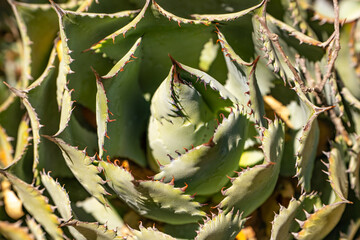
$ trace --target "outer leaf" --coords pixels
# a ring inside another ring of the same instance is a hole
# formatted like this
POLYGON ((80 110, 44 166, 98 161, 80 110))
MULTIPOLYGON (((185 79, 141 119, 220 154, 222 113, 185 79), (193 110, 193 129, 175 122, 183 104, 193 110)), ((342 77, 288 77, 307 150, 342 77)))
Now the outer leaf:
POLYGON ((43 184, 53 200, 62 218, 67 221, 71 218, 72 218, 72 214, 69 197, 64 188, 61 187, 59 183, 52 178, 51 179, 50 173, 46 174, 44 170, 40 175, 41 175, 41 180, 42 184, 43 184))
POLYGON ((57 144, 60 149, 67 164, 70 169, 74 175, 77 179, 90 194, 98 199, 102 203, 106 204, 106 202, 103 195, 107 193, 106 192, 102 185, 102 180, 98 173, 98 169, 93 165, 90 157, 86 155, 86 151, 81 151, 76 148, 65 143, 62 139, 45 136, 50 140, 57 144))
POLYGON ((360 198, 360 141, 358 140, 354 145, 350 154, 349 172, 350 176, 350 180, 351 188, 354 189, 356 195, 359 200, 360 198))
POLYGON ((218 14, 214 15, 206 14, 192 14, 192 17, 196 18, 196 19, 212 21, 230 21, 241 17, 261 7, 266 1, 263 0, 258 4, 254 6, 244 10, 238 12, 226 14, 218 14))
POLYGON ((27 87, 30 80, 38 78, 45 68, 47 63, 47 59, 51 51, 53 41, 58 31, 57 20, 56 14, 49 4, 30 4, 13 1, 9 1, 16 16, 22 38, 24 55, 23 65, 24 73, 23 82, 21 88, 27 87))
POLYGON ((305 205, 312 205, 314 201, 314 195, 302 195, 298 201, 294 198, 291 199, 287 208, 280 206, 280 210, 278 214, 276 214, 272 223, 271 236, 270 240, 280 240, 293 239, 292 232, 297 231, 299 228, 298 224, 295 220, 301 219, 301 215, 303 215, 303 211, 309 212, 305 205))
POLYGON ((34 239, 33 236, 28 233, 28 229, 21 226, 20 222, 15 223, 11 223, 3 221, 0 221, 0 233, 5 237, 9 240, 20 240, 18 239, 27 240, 32 240, 34 239))
POLYGON ((125 25, 131 20, 132 16, 137 11, 126 11, 113 14, 100 14, 82 13, 67 11, 54 4, 53 6, 58 15, 59 21, 62 50, 61 71, 58 77, 57 82, 59 87, 57 93, 58 104, 61 105, 63 87, 69 82, 68 89, 75 89, 74 98, 77 102, 94 111, 95 109, 96 83, 94 75, 91 69, 92 66, 101 76, 111 66, 111 62, 98 54, 94 54, 86 51, 91 45, 118 28, 125 25))
POLYGON ((238 212, 234 214, 233 210, 226 214, 219 210, 220 211, 218 215, 213 215, 212 219, 207 219, 203 225, 201 226, 195 239, 196 240, 208 240, 227 239, 231 240, 235 238, 242 228, 246 220, 241 218, 242 214, 238 212))
POLYGON ((309 216, 305 222, 301 224, 302 229, 300 232, 293 234, 296 239, 323 239, 336 225, 340 219, 345 207, 346 202, 338 202, 325 206, 309 216))
POLYGON ((283 153, 284 135, 284 126, 277 118, 274 122, 270 122, 268 129, 264 130, 264 135, 262 139, 263 144, 262 147, 265 159, 263 165, 256 165, 255 167, 246 169, 238 173, 238 177, 232 180, 232 186, 224 191, 225 199, 220 203, 220 207, 224 207, 227 212, 233 209, 243 211, 244 216, 248 215, 265 201, 271 194, 276 184, 280 170, 282 151, 283 153))
POLYGON ((111 203, 107 203, 107 206, 104 205, 100 203, 96 200, 96 198, 91 197, 91 198, 84 199, 86 200, 80 202, 80 201, 76 203, 76 206, 79 207, 83 208, 86 212, 90 214, 101 224, 106 224, 106 226, 110 229, 116 230, 116 228, 120 229, 124 226, 124 222, 123 221, 117 212, 110 204, 111 203))
POLYGON ((150 0, 147 0, 141 11, 131 23, 109 35, 97 44, 93 45, 92 49, 104 53, 109 57, 117 61, 122 57, 140 36, 144 36, 143 39, 142 48, 144 55, 140 72, 139 80, 143 91, 152 94, 157 88, 165 77, 172 63, 168 59, 169 54, 187 64, 194 67, 198 66, 201 53, 204 45, 213 35, 214 28, 207 26, 208 21, 201 21, 190 19, 181 18, 165 10, 154 1, 150 9, 150 0), (154 71, 154 62, 156 62, 156 71, 154 71), (161 28, 161 32, 157 31, 161 28))
POLYGON ((132 175, 125 170, 113 164, 102 161, 100 165, 104 170, 108 184, 117 194, 124 201, 131 207, 142 215, 157 220, 167 222, 171 224, 181 224, 193 222, 199 219, 206 214, 199 210, 200 204, 196 202, 192 202, 190 196, 184 194, 180 189, 168 184, 158 181, 135 181, 132 175))
POLYGON ((348 193, 348 184, 346 170, 344 162, 344 156, 342 155, 341 146, 339 143, 334 143, 334 146, 331 151, 329 155, 329 162, 328 167, 329 173, 329 181, 333 190, 334 190, 336 197, 330 205, 325 205, 321 208, 317 210, 307 218, 305 222, 301 223, 302 230, 294 235, 297 239, 322 239, 336 226, 339 221, 348 202, 345 198, 347 197, 348 193))
POLYGON ((5 129, 0 126, 0 164, 1 168, 5 168, 9 166, 13 161, 13 157, 12 154, 13 152, 13 148, 9 140, 12 139, 6 134, 5 129))
MULTIPOLYGON (((299 180, 302 190, 310 191, 310 183, 316 155, 316 147, 318 143, 319 139, 319 128, 316 119, 319 114, 333 107, 319 108, 311 103, 305 95, 300 89, 297 83, 295 83, 295 90, 299 97, 301 106, 304 113, 302 117, 303 117, 303 125, 302 129, 298 134, 296 139, 298 139, 296 149, 297 147, 296 157, 297 155, 296 164, 296 170, 297 168, 296 176, 299 180)), ((295 117, 295 115, 291 117, 295 117)))
POLYGON ((105 135, 107 135, 107 123, 109 119, 107 102, 108 102, 103 84, 100 80, 99 76, 96 76, 97 93, 96 96, 96 116, 97 130, 98 140, 99 154, 99 158, 102 159, 103 154, 104 150, 103 148, 105 135))
POLYGON ((40 225, 37 224, 35 220, 27 215, 26 218, 26 222, 30 230, 34 236, 36 240, 45 240, 45 234, 42 229, 40 225))
POLYGON ((61 110, 60 121, 59 126, 59 130, 53 135, 56 136, 57 136, 64 131, 65 128, 67 127, 70 120, 71 114, 73 110, 72 104, 73 106, 74 101, 71 101, 71 96, 72 90, 69 91, 65 86, 62 97, 61 110))
POLYGON ((253 63, 248 63, 242 60, 240 56, 238 56, 228 43, 222 33, 218 29, 218 37, 221 44, 223 53, 225 58, 229 73, 228 74, 228 79, 226 83, 226 88, 238 98, 240 103, 244 106, 247 111, 249 115, 251 115, 255 122, 260 123, 260 126, 266 127, 266 122, 263 116, 265 116, 264 103, 259 88, 255 74, 256 65, 258 60, 257 58, 253 63))
POLYGON ((40 125, 39 119, 35 110, 30 103, 27 96, 24 91, 21 91, 10 86, 6 84, 9 88, 16 96, 20 97, 22 102, 27 110, 31 125, 33 136, 33 148, 34 156, 33 167, 33 171, 37 166, 39 162, 39 153, 40 133, 40 129, 43 125, 40 125))
POLYGON ((112 230, 108 230, 106 226, 98 224, 99 223, 93 223, 83 222, 75 220, 71 220, 60 225, 63 226, 71 226, 73 227, 83 235, 85 236, 85 239, 90 240, 103 240, 124 239, 121 237, 117 236, 116 232, 112 230))
POLYGON ((359 81, 359 75, 354 66, 355 63, 351 57, 352 56, 350 47, 349 46, 351 42, 355 41, 353 33, 356 33, 353 30, 357 24, 354 22, 346 24, 342 27, 340 42, 341 48, 335 65, 341 79, 345 86, 355 98, 360 99, 360 88, 358 87, 359 81))
POLYGON ((141 231, 135 230, 133 232, 134 236, 136 240, 145 240, 149 239, 166 240, 176 240, 176 238, 174 238, 168 235, 157 230, 155 227, 151 228, 146 228, 141 225, 140 224, 139 230, 141 231))
POLYGON ((12 184, 19 197, 22 201, 24 206, 29 213, 43 226, 50 236, 54 239, 63 239, 62 236, 63 235, 62 230, 58 228, 59 222, 58 218, 53 213, 52 207, 48 203, 48 199, 42 196, 41 192, 32 186, 26 183, 14 176, 6 172, 2 172, 8 179, 12 184))
POLYGON ((14 162, 16 162, 20 160, 25 154, 26 151, 29 144, 30 137, 29 136, 30 129, 28 123, 29 121, 25 116, 20 123, 18 130, 17 139, 16 150, 14 156, 14 162))
POLYGON ((117 62, 113 68, 104 76, 103 82, 107 97, 109 101, 107 104, 111 113, 111 118, 116 121, 105 119, 109 122, 108 126, 108 135, 110 139, 105 139, 104 149, 108 152, 105 153, 111 157, 120 157, 130 159, 142 166, 146 165, 145 153, 142 144, 142 138, 146 128, 148 115, 148 103, 146 103, 138 83, 139 70, 141 69, 142 60, 141 49, 140 47, 141 39, 140 37, 122 59, 117 62))

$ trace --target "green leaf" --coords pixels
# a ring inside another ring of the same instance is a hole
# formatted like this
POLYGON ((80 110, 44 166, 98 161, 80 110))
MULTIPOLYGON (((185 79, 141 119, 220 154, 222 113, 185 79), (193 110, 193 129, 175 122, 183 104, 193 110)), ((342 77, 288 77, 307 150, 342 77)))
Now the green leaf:
POLYGON ((20 222, 15 223, 11 223, 3 221, 0 221, 0 234, 4 236, 6 239, 11 240, 20 240, 18 239, 27 240, 32 240, 33 238, 33 236, 28 233, 28 229, 24 227, 21 227, 21 226, 20 222))
POLYGON ((109 240, 118 239, 120 240, 124 238, 117 236, 116 231, 110 230, 108 230, 106 226, 98 224, 99 223, 93 223, 83 222, 75 220, 72 220, 61 224, 61 227, 65 226, 69 226, 73 227, 78 231, 88 240, 109 240))
POLYGON ((61 110, 60 118, 59 129, 54 135, 55 136, 57 136, 64 131, 64 129, 68 126, 73 109, 72 104, 73 106, 74 101, 71 101, 71 96, 72 90, 69 91, 65 86, 62 97, 61 110))
POLYGON ((36 221, 28 215, 26 217, 26 221, 27 225, 34 236, 36 240, 45 240, 45 234, 42 229, 40 225, 36 223, 36 221))
POLYGON ((106 204, 106 201, 103 195, 107 193, 102 185, 103 181, 99 175, 98 176, 99 170, 92 163, 93 160, 88 156, 86 154, 85 150, 83 151, 78 150, 76 147, 71 146, 66 143, 61 139, 48 136, 43 136, 57 144, 61 151, 66 162, 66 163, 74 175, 77 179, 82 185, 91 195, 95 197, 104 204, 106 204))
POLYGON ((53 207, 48 204, 48 199, 41 194, 41 192, 34 187, 24 182, 11 174, 6 172, 1 172, 11 183, 17 194, 23 203, 23 205, 28 212, 42 225, 50 236, 54 239, 63 239, 62 234, 63 236, 62 229, 58 228, 59 222, 58 218, 53 212, 53 207))
POLYGON ((235 214, 233 210, 226 214, 219 209, 219 215, 214 215, 213 213, 212 219, 208 218, 200 228, 196 237, 195 240, 208 240, 227 239, 231 240, 235 238, 243 227, 246 220, 241 218, 242 216, 238 210, 235 214))
POLYGON ((132 19, 132 15, 137 11, 126 11, 113 14, 82 13, 64 10, 54 3, 53 6, 58 15, 60 29, 62 57, 60 67, 60 73, 57 80, 58 89, 57 94, 57 100, 60 107, 64 87, 68 81, 68 89, 75 89, 73 98, 79 103, 88 108, 95 111, 96 82, 91 67, 97 71, 102 76, 111 66, 111 61, 102 57, 100 54, 95 54, 91 52, 87 51, 90 46, 120 27, 126 25, 132 19))
POLYGON ((136 240, 145 240, 149 239, 168 240, 176 240, 176 238, 174 238, 166 234, 159 231, 154 227, 151 228, 151 227, 146 228, 141 225, 140 224, 139 230, 133 230, 132 233, 133 233, 136 240))
POLYGON ((200 195, 211 194, 219 191, 228 181, 227 175, 232 175, 237 168, 244 145, 248 122, 248 120, 239 109, 235 109, 227 118, 223 120, 221 124, 217 127, 213 136, 208 142, 191 149, 185 153, 174 159, 168 164, 162 167, 160 173, 155 176, 156 179, 161 179, 165 177, 164 181, 169 182, 173 177, 175 180, 175 185, 178 186, 185 183, 189 185, 187 192, 191 194, 196 193, 200 195))
POLYGON ((158 181, 136 181, 131 174, 122 168, 110 163, 102 162, 99 163, 104 170, 104 171, 108 185, 113 189, 120 198, 136 211, 140 214, 152 219, 166 222, 172 224, 183 224, 197 221, 206 214, 199 210, 200 204, 192 201, 192 199, 189 195, 185 195, 180 188, 175 188, 172 184, 168 184, 158 181))
POLYGON ((224 191, 225 198, 220 203, 220 207, 225 209, 226 213, 233 209, 236 211, 238 210, 243 212, 244 216, 248 216, 251 213, 258 207, 270 196, 274 189, 279 175, 281 163, 281 157, 283 152, 284 136, 284 125, 277 119, 273 122, 269 122, 268 129, 264 130, 262 138, 262 149, 264 153, 264 161, 262 165, 257 165, 251 168, 248 168, 238 173, 238 177, 232 179, 232 186, 224 191))
POLYGON ((143 92, 153 94, 162 81, 166 76, 171 65, 168 56, 169 54, 188 65, 195 67, 199 65, 199 61, 204 44, 214 35, 212 26, 209 26, 209 21, 201 21, 179 17, 167 11, 153 1, 151 8, 149 0, 145 4, 141 11, 131 23, 109 35, 98 43, 93 45, 92 50, 103 53, 108 57, 117 61, 121 58, 136 41, 140 37, 142 37, 142 45, 143 57, 141 69, 139 69, 139 81, 143 92), (155 67, 153 63, 156 63, 155 67))
POLYGON ((108 203, 105 205, 101 204, 100 202, 96 200, 97 199, 92 197, 84 200, 85 201, 80 201, 76 203, 76 206, 79 207, 83 208, 86 212, 90 214, 101 224, 106 224, 106 226, 110 229, 116 230, 116 228, 120 229, 125 226, 123 221, 115 209, 108 203))
POLYGON ((105 143, 104 148, 107 154, 110 158, 119 157, 130 159, 142 166, 146 165, 145 153, 142 144, 142 139, 146 128, 148 115, 149 115, 148 105, 145 101, 138 83, 139 72, 142 62, 141 46, 141 38, 140 37, 122 59, 117 62, 113 68, 104 76, 102 81, 105 89, 108 100, 108 107, 111 114, 111 119, 103 119, 109 122, 107 125, 109 139, 105 139, 105 143))

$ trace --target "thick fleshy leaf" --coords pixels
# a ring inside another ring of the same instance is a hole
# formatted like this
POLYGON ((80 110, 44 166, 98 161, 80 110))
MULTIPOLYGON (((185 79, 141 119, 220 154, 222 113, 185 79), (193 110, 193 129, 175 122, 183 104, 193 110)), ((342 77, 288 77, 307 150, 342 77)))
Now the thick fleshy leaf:
POLYGON ((5 129, 0 126, 0 164, 1 168, 5 168, 10 165, 13 161, 13 148, 11 143, 10 142, 11 138, 7 135, 5 129))
POLYGON ((316 119, 318 115, 327 110, 333 108, 331 107, 319 108, 309 101, 307 97, 300 89, 299 85, 295 82, 295 90, 299 97, 302 111, 303 111, 302 118, 298 117, 297 121, 301 121, 302 129, 298 133, 296 139, 297 139, 295 149, 296 147, 296 176, 298 179, 298 184, 301 185, 302 190, 310 191, 310 186, 313 168, 316 155, 317 145, 319 141, 319 127, 316 119))
MULTIPOLYGON (((148 106, 142 94, 138 81, 139 72, 142 62, 142 57, 140 44, 142 39, 140 37, 122 59, 117 62, 113 68, 104 76, 102 81, 106 92, 106 96, 109 101, 107 104, 110 112, 109 119, 102 119, 108 122, 107 126, 109 139, 105 139, 105 143, 104 148, 107 154, 110 158, 119 157, 130 159, 142 166, 146 165, 145 153, 142 147, 142 138, 145 131, 149 113, 148 106)), ((102 114, 105 114, 104 109, 102 114)))
POLYGON ((238 177, 232 179, 232 186, 224 191, 225 198, 219 205, 227 211, 233 210, 231 209, 242 211, 245 217, 262 204, 271 194, 276 184, 280 170, 281 162, 281 157, 283 152, 284 136, 284 125, 277 119, 273 122, 269 122, 268 129, 265 129, 262 139, 262 151, 263 149, 265 159, 262 165, 257 165, 251 168, 248 168, 238 173, 238 177))
MULTIPOLYGON (((57 17, 55 11, 52 9, 50 4, 32 4, 13 1, 9 1, 16 16, 22 38, 23 48, 23 62, 24 76, 22 80, 23 82, 21 88, 23 89, 28 86, 30 80, 36 80, 43 72, 47 64, 47 59, 49 56, 52 48, 53 42, 58 32, 57 17)), ((74 2, 67 6, 65 5, 62 7, 73 7, 75 6, 74 2)))
POLYGON ((29 228, 31 232, 34 236, 36 240, 45 240, 45 233, 42 229, 40 225, 36 223, 36 221, 32 218, 28 217, 30 216, 28 214, 26 217, 26 223, 29 228))
POLYGON ((243 148, 249 120, 239 109, 235 109, 228 117, 223 119, 222 123, 217 127, 213 136, 208 142, 191 149, 173 160, 168 164, 162 167, 160 173, 155 176, 156 179, 166 178, 163 180, 168 183, 173 177, 175 180, 175 186, 180 186, 185 183, 189 185, 186 191, 191 194, 195 193, 199 194, 211 194, 219 191, 229 180, 226 176, 232 174, 237 168, 243 148))
POLYGON ((360 198, 360 141, 358 140, 354 145, 350 154, 349 171, 351 188, 354 190, 356 195, 359 200, 360 198))
POLYGON ((86 212, 92 215, 95 219, 97 221, 101 224, 106 224, 106 226, 110 229, 116 230, 116 228, 120 229, 124 226, 124 222, 123 221, 115 209, 108 202, 106 206, 100 203, 100 202, 96 200, 96 198, 91 197, 91 198, 84 199, 86 200, 80 202, 80 201, 76 203, 76 206, 79 207, 83 208, 86 212))
POLYGON ((109 119, 108 106, 107 104, 108 100, 106 96, 105 90, 103 85, 99 76, 95 73, 97 75, 96 78, 97 93, 96 96, 96 117, 97 129, 98 141, 99 153, 99 157, 101 160, 104 152, 104 139, 107 134, 107 123, 109 119))
POLYGON ((359 100, 360 98, 360 88, 358 87, 359 81, 359 76, 360 78, 359 71, 353 66, 356 64, 351 56, 352 56, 351 51, 356 51, 350 48, 350 43, 355 41, 355 33, 354 29, 357 23, 353 22, 352 23, 348 23, 343 26, 341 30, 340 39, 341 51, 340 49, 339 54, 337 60, 335 64, 336 69, 338 72, 341 79, 345 86, 354 97, 359 100))
POLYGON ((242 214, 241 215, 238 210, 237 214, 232 211, 226 214, 222 211, 217 215, 213 215, 211 219, 205 220, 204 224, 200 226, 200 228, 196 237, 195 240, 208 240, 227 239, 231 240, 235 238, 242 228, 246 220, 241 218, 242 214))
POLYGON ((325 165, 329 168, 328 169, 329 181, 334 192, 335 196, 330 199, 330 205, 323 205, 323 207, 319 209, 315 209, 315 212, 308 216, 306 220, 299 226, 303 229, 299 232, 293 235, 298 239, 321 239, 325 237, 337 224, 340 220, 345 209, 346 205, 350 201, 346 200, 348 193, 348 183, 346 170, 344 162, 345 157, 342 151, 342 147, 341 145, 345 143, 335 142, 329 154, 329 163, 325 165))
POLYGON ((28 126, 29 121, 27 117, 24 117, 20 123, 18 130, 17 138, 16 149, 14 155, 14 162, 16 162, 23 158, 29 145, 29 141, 30 139, 29 134, 30 130, 29 125, 28 126))
POLYGON ((299 225, 297 221, 301 221, 300 219, 304 220, 301 215, 304 215, 304 211, 309 212, 312 208, 312 204, 314 204, 314 195, 303 195, 297 200, 294 198, 291 199, 287 207, 280 206, 280 210, 278 214, 276 214, 272 223, 271 236, 270 240, 288 240, 293 239, 292 232, 299 230, 299 225), (307 208, 307 206, 311 206, 311 209, 307 208))
POLYGON ((38 116, 35 110, 32 106, 28 99, 28 98, 25 92, 12 87, 8 85, 7 85, 9 88, 16 96, 20 97, 21 100, 26 109, 27 110, 31 125, 33 136, 33 150, 34 156, 33 165, 33 169, 37 169, 36 168, 39 162, 39 153, 40 133, 40 128, 42 127, 40 124, 38 116))
POLYGON ((61 151, 66 162, 66 163, 74 175, 77 179, 82 185, 90 194, 98 199, 101 203, 107 204, 103 195, 107 193, 102 185, 102 178, 98 175, 99 171, 98 171, 97 167, 92 164, 92 159, 88 156, 87 156, 85 151, 81 151, 76 148, 65 143, 62 139, 45 136, 50 140, 57 144, 61 151))
POLYGON ((59 129, 54 135, 55 136, 57 136, 64 131, 64 130, 68 125, 73 109, 72 104, 73 106, 74 101, 71 100, 71 96, 72 90, 69 91, 65 86, 62 97, 61 110, 60 118, 59 129))
POLYGON ((166 234, 159 231, 154 227, 151 228, 151 227, 146 228, 141 225, 140 224, 139 230, 136 230, 132 231, 136 240, 145 240, 149 239, 166 240, 176 240, 176 238, 174 238, 166 234))
POLYGON ((41 194, 41 192, 34 187, 26 183, 14 176, 5 172, 1 172, 11 183, 17 193, 19 197, 22 201, 25 208, 44 228, 53 239, 63 239, 62 236, 63 235, 62 230, 58 228, 59 222, 57 216, 53 212, 52 206, 48 204, 48 199, 41 194))
POLYGON ((92 71, 91 67, 97 71, 102 76, 111 66, 111 61, 102 57, 100 54, 96 54, 86 51, 90 46, 115 30, 127 24, 132 19, 132 15, 137 11, 126 11, 113 14, 102 14, 82 13, 65 10, 54 4, 53 6, 58 15, 59 21, 61 41, 62 58, 60 66, 61 71, 58 77, 57 82, 58 87, 57 94, 57 101, 60 106, 64 87, 68 81, 68 88, 75 90, 73 96, 74 100, 88 108, 95 111, 96 84, 95 77, 92 71))
POLYGON ((237 55, 226 40, 223 34, 218 29, 218 37, 221 44, 223 53, 225 58, 228 70, 228 79, 225 86, 232 93, 238 98, 240 103, 245 107, 246 111, 252 118, 255 122, 259 123, 261 127, 266 127, 266 122, 263 116, 265 116, 264 103, 260 92, 255 73, 256 66, 258 59, 251 63, 248 63, 241 59, 241 57, 237 55))
POLYGON ((117 233, 113 230, 108 230, 106 226, 98 224, 99 223, 93 223, 83 222, 75 220, 71 220, 60 225, 63 226, 71 226, 75 228, 78 231, 88 240, 111 240, 118 239, 120 240, 124 238, 117 236, 117 233))
POLYGON ((21 227, 21 223, 19 222, 15 223, 11 223, 3 221, 0 221, 0 234, 9 240, 20 240, 18 239, 27 240, 32 240, 34 239, 32 235, 28 233, 28 229, 24 227, 21 227))
POLYGON ((131 174, 124 169, 113 164, 102 161, 98 164, 104 169, 104 171, 108 185, 115 191, 120 198, 136 211, 140 214, 155 220, 164 221, 171 224, 181 224, 195 222, 205 215, 205 213, 199 210, 200 204, 192 201, 192 199, 189 195, 185 195, 180 188, 175 188, 173 185, 164 183, 159 181, 136 181, 131 174))
POLYGON ((50 195, 62 218, 67 221, 68 220, 73 217, 72 216, 72 211, 71 209, 69 197, 67 193, 64 188, 60 186, 59 182, 55 181, 50 175, 50 173, 45 174, 45 171, 40 173, 41 179, 42 184, 44 185, 47 191, 50 195))
POLYGON ((152 99, 148 138, 151 157, 163 165, 170 163, 169 156, 174 159, 174 155, 183 154, 189 149, 200 145, 209 141, 214 132, 213 130, 217 124, 217 116, 222 113, 228 114, 230 108, 237 104, 237 99, 217 81, 202 71, 194 69, 179 63, 173 60, 173 66, 168 76, 156 91, 152 99))
POLYGON ((199 61, 204 44, 213 36, 214 27, 208 26, 209 22, 182 18, 175 15, 165 10, 154 1, 150 7, 150 0, 147 0, 141 11, 131 23, 109 35, 98 43, 93 45, 92 49, 98 52, 105 53, 108 57, 117 61, 126 53, 139 37, 143 36, 142 42, 143 58, 142 66, 139 70, 139 80, 143 91, 151 94, 155 91, 167 74, 171 64, 168 58, 169 54, 188 65, 195 67, 199 65, 199 61), (155 69, 153 63, 156 63, 155 69))

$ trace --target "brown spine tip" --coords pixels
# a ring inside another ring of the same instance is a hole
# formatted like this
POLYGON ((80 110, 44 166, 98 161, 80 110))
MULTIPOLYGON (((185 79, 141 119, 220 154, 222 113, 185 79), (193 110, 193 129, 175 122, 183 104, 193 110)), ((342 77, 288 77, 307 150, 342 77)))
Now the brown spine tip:
POLYGON ((183 183, 186 185, 183 187, 179 189, 183 192, 186 192, 184 191, 188 188, 188 184, 187 183, 183 183))
POLYGON ((203 144, 205 146, 214 147, 215 146, 215 142, 213 140, 214 137, 211 137, 208 142, 203 144))

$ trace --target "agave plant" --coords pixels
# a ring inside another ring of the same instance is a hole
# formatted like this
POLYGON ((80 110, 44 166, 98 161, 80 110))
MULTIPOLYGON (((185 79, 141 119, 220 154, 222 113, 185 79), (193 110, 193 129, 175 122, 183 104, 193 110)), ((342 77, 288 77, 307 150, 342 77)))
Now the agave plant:
MULTIPOLYGON (((258 239, 311 239, 336 238, 353 239, 359 236, 360 165, 359 118, 360 114, 358 34, 359 4, 352 1, 332 2, 304 0, 221 2, 205 3, 145 0, 125 1, 110 1, 74 0, 55 2, 32 2, 9 0, 21 37, 1 46, 4 53, 0 61, 2 84, 0 88, 0 154, 1 208, 0 234, 9 239, 248 239, 252 231, 258 239), (8 53, 19 53, 18 59, 6 57, 8 53), (20 69, 21 74, 16 75, 15 69, 20 69)), ((15 21, 5 14, 4 21, 15 21)))

